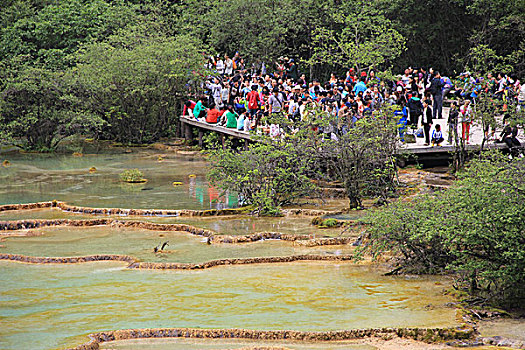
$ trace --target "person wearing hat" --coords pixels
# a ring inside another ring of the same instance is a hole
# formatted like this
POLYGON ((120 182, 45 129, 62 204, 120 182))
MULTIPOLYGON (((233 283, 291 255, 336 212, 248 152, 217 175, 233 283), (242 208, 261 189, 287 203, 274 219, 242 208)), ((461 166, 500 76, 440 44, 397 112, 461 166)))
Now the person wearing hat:
POLYGON ((355 75, 355 72, 353 68, 350 68, 347 73, 346 78, 346 82, 351 84, 355 83, 357 79, 355 75))

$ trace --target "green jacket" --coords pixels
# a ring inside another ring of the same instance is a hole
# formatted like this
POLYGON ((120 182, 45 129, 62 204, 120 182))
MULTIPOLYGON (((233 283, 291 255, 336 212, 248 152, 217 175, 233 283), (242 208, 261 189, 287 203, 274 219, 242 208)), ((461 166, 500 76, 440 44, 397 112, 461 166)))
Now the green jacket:
POLYGON ((226 115, 227 120, 226 127, 229 128, 237 128, 237 114, 229 111, 225 113, 227 114, 226 115))
POLYGON ((198 101, 195 106, 193 110, 194 117, 197 118, 199 114, 202 110, 205 110, 205 108, 202 103, 201 101, 198 101))

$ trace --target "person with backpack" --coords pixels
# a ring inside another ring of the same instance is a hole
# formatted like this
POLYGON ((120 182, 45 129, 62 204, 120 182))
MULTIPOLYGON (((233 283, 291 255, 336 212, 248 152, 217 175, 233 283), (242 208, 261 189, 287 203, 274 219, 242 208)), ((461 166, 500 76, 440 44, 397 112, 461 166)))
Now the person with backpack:
POLYGON ((261 100, 260 99, 260 95, 258 91, 258 86, 256 85, 252 85, 251 90, 246 96, 246 98, 248 105, 248 110, 251 117, 258 113, 257 112, 259 108, 261 100))
POLYGON ((430 86, 430 91, 432 95, 433 99, 433 119, 442 119, 443 93, 443 88, 445 85, 441 78, 440 73, 436 71, 434 77, 431 81, 430 86))
POLYGON ((268 102, 269 109, 268 110, 269 114, 271 114, 280 113, 283 108, 284 102, 278 88, 276 87, 272 90, 273 94, 269 97, 268 102))
POLYGON ((421 102, 420 98, 416 97, 417 96, 412 96, 409 100, 407 104, 407 105, 409 112, 409 117, 410 117, 407 124, 411 124, 412 128, 417 128, 420 116, 422 115, 423 110, 423 106, 421 102))

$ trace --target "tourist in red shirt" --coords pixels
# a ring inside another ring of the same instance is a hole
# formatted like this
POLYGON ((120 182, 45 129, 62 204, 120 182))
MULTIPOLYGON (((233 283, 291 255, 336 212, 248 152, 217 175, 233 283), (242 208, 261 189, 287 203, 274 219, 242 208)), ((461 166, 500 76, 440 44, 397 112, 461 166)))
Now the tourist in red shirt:
POLYGON ((252 91, 251 91, 247 94, 246 99, 248 103, 248 108, 249 112, 252 117, 256 114, 259 108, 260 100, 260 96, 257 90, 257 85, 252 85, 252 91))

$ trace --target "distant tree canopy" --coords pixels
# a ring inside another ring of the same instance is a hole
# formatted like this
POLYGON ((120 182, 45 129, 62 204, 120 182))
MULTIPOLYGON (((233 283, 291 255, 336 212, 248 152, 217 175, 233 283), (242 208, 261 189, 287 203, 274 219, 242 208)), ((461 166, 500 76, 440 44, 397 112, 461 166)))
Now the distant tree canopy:
POLYGON ((405 51, 405 39, 394 27, 393 23, 385 17, 385 13, 377 0, 356 0, 350 1, 346 0, 341 2, 340 6, 329 12, 329 22, 314 29, 313 43, 314 48, 310 63, 326 63, 331 66, 344 68, 355 67, 358 71, 371 69, 377 67, 382 67, 386 64, 390 64, 405 51))
MULTIPOLYGON (((103 41, 121 28, 153 18, 168 36, 183 34, 194 36, 217 52, 232 54, 237 50, 247 59, 271 60, 283 55, 310 60, 315 54, 319 44, 314 39, 321 33, 330 32, 332 38, 340 39, 339 49, 344 44, 349 49, 355 42, 357 28, 359 38, 368 38, 375 33, 375 43, 393 42, 392 51, 382 51, 388 55, 380 57, 372 55, 375 65, 381 65, 385 61, 396 69, 407 66, 431 66, 446 71, 460 70, 472 63, 473 50, 480 47, 492 50, 495 58, 506 63, 519 75, 525 71, 525 21, 523 1, 453 0, 436 1, 424 0, 375 0, 365 1, 331 0, 326 1, 316 0, 295 1, 289 0, 184 0, 173 2, 150 0, 135 1, 77 0, 62 2, 40 0, 2 0, 0 50, 0 60, 9 60, 17 56, 25 56, 34 63, 62 68, 71 62, 69 55, 84 44, 103 41), (406 51, 403 47, 401 37, 406 40, 406 51)), ((350 62, 336 62, 345 65, 350 62)))
POLYGON ((139 144, 152 142, 163 136, 175 125, 174 121, 180 108, 176 100, 182 98, 185 86, 189 79, 193 79, 193 72, 198 71, 202 66, 199 43, 189 36, 165 37, 147 30, 143 32, 139 30, 124 33, 110 38, 109 42, 92 44, 79 52, 77 68, 72 72, 72 78, 76 83, 81 98, 85 104, 85 108, 106 121, 102 136, 119 141, 139 144), (151 33, 148 37, 146 33, 151 33))
MULTIPOLYGON (((269 67, 280 55, 294 58, 299 64, 299 70, 310 78, 327 79, 331 72, 342 72, 349 68, 400 71, 405 67, 431 66, 452 75, 464 69, 499 72, 521 76, 525 73, 525 21, 523 0, 444 0, 439 2, 427 0, 302 0, 181 0, 172 2, 160 0, 78 0, 64 1, 42 0, 0 0, 0 122, 0 135, 14 137, 24 133, 20 127, 38 107, 40 97, 24 98, 30 90, 53 88, 51 96, 60 97, 60 103, 44 103, 52 114, 64 108, 72 108, 85 121, 94 117, 103 119, 85 123, 74 123, 77 132, 115 138, 125 142, 151 142, 165 134, 169 115, 181 99, 184 79, 198 82, 203 75, 205 55, 239 53, 246 61, 247 67, 262 61, 269 67), (13 108, 17 99, 24 103, 27 109, 13 108), (138 137, 135 132, 136 128, 145 129, 138 137), (137 27, 143 27, 142 34, 137 35, 137 27), (14 129, 16 119, 23 122, 14 129), (120 127, 135 127, 125 132, 120 127), (148 101, 139 106, 137 101, 148 101)), ((38 140, 36 144, 28 147, 53 148, 54 142, 38 140)), ((41 128, 51 133, 44 138, 56 140, 53 129, 41 128)), ((62 127, 59 138, 68 133, 62 127)))
POLYGON ((14 1, 12 6, 4 13, 2 23, 4 24, 0 44, 0 57, 9 60, 23 55, 33 65, 39 65, 53 69, 63 69, 73 64, 71 54, 75 52, 81 45, 105 40, 108 36, 137 19, 132 6, 128 5, 122 1, 111 2, 102 0, 87 1, 79 0, 61 2, 49 1, 46 6, 31 6, 20 2, 14 1))

